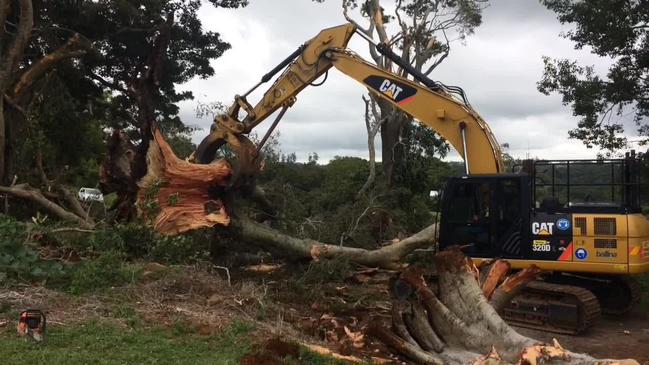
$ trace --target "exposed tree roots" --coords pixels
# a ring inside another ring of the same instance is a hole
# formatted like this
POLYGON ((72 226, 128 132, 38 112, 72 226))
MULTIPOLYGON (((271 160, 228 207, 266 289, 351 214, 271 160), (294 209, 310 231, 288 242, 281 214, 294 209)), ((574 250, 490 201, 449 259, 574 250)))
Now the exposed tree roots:
MULTIPOLYGON (((389 322, 381 318, 372 319, 369 332, 398 353, 419 364, 611 364, 617 361, 594 359, 588 355, 572 353, 562 348, 556 341, 552 344, 543 344, 519 334, 503 321, 483 292, 491 293, 491 301, 499 305, 538 274, 538 269, 530 268, 505 279, 509 266, 505 261, 496 261, 487 268, 481 287, 472 263, 457 249, 439 253, 436 257, 438 274, 436 286, 429 286, 420 270, 412 267, 405 270, 391 282, 392 312, 389 322)), ((626 364, 638 364, 627 359, 626 364)))

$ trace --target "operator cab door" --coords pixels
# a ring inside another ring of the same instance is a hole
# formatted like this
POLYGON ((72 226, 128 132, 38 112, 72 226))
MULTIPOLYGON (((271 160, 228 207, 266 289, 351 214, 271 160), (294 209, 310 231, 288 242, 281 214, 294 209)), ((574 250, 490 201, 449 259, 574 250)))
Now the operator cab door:
POLYGON ((442 207, 440 238, 440 249, 455 245, 465 246, 464 252, 472 257, 492 258, 493 257, 520 258, 522 253, 521 243, 527 241, 527 227, 529 223, 529 188, 520 176, 490 177, 474 177, 450 178, 444 192, 442 207))

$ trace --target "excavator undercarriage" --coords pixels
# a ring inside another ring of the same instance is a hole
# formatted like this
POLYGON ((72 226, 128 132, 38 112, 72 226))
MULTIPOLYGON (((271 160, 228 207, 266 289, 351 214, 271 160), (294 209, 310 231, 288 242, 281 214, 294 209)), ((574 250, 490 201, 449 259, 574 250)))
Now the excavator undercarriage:
POLYGON ((575 334, 582 332, 592 326, 600 316, 601 312, 599 301, 592 292, 577 286, 557 284, 538 280, 532 282, 505 308, 501 314, 506 321, 513 325, 558 333, 575 334))
POLYGON ((540 280, 531 282, 500 314, 512 325, 558 333, 573 334, 581 333, 591 327, 602 315, 622 315, 627 313, 640 301, 641 289, 639 282, 631 276, 590 276, 561 273, 547 276, 540 280))

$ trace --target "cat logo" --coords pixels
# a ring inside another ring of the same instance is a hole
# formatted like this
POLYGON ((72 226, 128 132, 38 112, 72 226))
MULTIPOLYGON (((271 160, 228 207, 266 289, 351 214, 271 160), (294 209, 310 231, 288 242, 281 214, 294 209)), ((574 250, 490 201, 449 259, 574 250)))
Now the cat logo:
POLYGON ((376 75, 370 75, 362 81, 372 89, 380 93, 391 100, 400 105, 404 105, 414 100, 414 97, 417 92, 417 89, 410 85, 402 81, 376 75))
POLYGON ((382 83, 379 89, 381 92, 389 97, 394 100, 396 100, 398 96, 403 90, 402 88, 396 85, 397 84, 392 82, 388 79, 385 79, 382 83))
POLYGON ((553 228, 555 223, 547 222, 548 223, 542 222, 533 222, 532 225, 532 233, 535 235, 552 235, 553 233, 553 228))

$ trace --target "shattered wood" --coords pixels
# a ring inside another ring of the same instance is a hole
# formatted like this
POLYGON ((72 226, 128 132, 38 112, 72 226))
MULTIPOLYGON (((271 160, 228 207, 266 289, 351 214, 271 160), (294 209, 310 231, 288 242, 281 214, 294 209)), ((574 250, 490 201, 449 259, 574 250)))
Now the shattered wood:
POLYGON ((141 215, 152 221, 155 229, 164 234, 176 234, 200 228, 212 227, 218 224, 225 225, 230 224, 230 219, 221 200, 210 197, 209 190, 212 186, 226 186, 232 173, 229 163, 223 160, 207 165, 192 164, 177 157, 162 136, 159 130, 154 130, 154 141, 150 144, 147 156, 148 172, 138 184, 140 191, 138 195, 138 208, 141 215))

